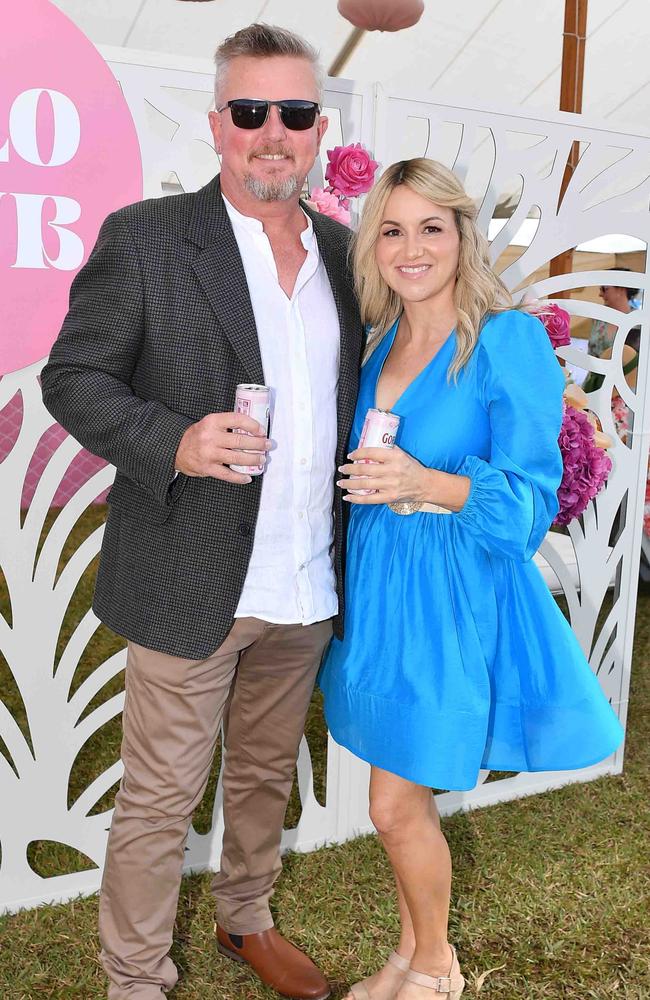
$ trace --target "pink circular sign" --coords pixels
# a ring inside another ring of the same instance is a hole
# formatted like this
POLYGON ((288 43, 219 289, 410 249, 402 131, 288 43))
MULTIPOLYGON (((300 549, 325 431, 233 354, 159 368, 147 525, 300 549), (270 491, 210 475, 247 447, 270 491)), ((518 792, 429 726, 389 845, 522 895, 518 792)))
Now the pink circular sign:
POLYGON ((48 0, 25 0, 9 6, 3 15, 3 85, 0 91, 0 295, 4 318, 0 329, 0 375, 25 367, 48 354, 66 313, 70 283, 92 249, 101 223, 110 211, 142 198, 142 167, 138 140, 131 114, 115 77, 93 45, 73 23, 48 0))

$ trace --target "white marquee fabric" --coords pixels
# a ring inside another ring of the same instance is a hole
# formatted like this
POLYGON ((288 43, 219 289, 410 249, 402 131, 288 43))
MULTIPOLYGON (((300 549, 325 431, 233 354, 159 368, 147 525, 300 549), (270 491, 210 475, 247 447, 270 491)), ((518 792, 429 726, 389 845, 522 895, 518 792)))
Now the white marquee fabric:
MULTIPOLYGON (((367 33, 340 75, 359 82, 380 83, 388 90, 411 88, 417 95, 429 91, 431 99, 440 103, 503 109, 507 107, 520 114, 552 113, 559 106, 564 0, 539 0, 535 4, 514 0, 425 0, 425 13, 417 26, 395 34, 367 33)), ((255 19, 278 24, 299 32, 319 48, 327 69, 353 29, 337 12, 335 0, 321 0, 317 3, 297 0, 214 0, 202 3, 162 0, 55 0, 56 5, 96 44, 210 60, 219 40, 255 19)), ((650 66, 647 55, 650 32, 650 7, 645 0, 589 0, 583 108, 590 121, 601 120, 608 128, 650 135, 650 66)))

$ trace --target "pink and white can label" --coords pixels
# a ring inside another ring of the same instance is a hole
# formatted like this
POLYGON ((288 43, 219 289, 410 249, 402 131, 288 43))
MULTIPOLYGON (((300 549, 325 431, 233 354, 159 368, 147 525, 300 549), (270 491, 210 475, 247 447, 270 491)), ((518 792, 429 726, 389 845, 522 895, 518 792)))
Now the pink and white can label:
MULTIPOLYGON (((234 412, 245 414, 258 422, 262 427, 267 436, 269 431, 270 407, 270 389, 264 385, 246 384, 240 384, 236 387, 235 408, 234 412)), ((233 471, 254 476, 264 473, 266 459, 264 458, 261 465, 245 466, 233 465, 229 466, 233 471)), ((244 431, 238 431, 242 434, 249 434, 244 431)))
MULTIPOLYGON (((359 441, 358 448, 392 448, 394 445, 401 417, 389 411, 372 408, 367 411, 359 441)), ((357 495, 368 495, 377 491, 368 489, 358 490, 347 489, 349 493, 357 495)), ((375 464, 365 460, 361 460, 367 464, 375 464)))

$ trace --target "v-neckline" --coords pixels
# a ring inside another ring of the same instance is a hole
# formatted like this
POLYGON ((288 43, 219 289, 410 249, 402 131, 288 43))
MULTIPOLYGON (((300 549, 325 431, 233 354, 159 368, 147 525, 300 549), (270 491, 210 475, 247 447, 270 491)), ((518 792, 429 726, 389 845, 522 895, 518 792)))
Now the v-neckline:
MULTIPOLYGON (((412 387, 430 368, 445 348, 454 335, 455 331, 455 326, 429 361, 414 377, 405 387, 399 396, 395 399, 390 408, 389 412, 395 412, 395 409, 412 387)), ((395 322, 392 331, 386 334, 386 339, 390 338, 388 346, 380 365, 375 382, 373 397, 375 408, 378 408, 377 401, 377 388, 383 372, 385 364, 391 352, 401 319, 401 315, 395 322)))

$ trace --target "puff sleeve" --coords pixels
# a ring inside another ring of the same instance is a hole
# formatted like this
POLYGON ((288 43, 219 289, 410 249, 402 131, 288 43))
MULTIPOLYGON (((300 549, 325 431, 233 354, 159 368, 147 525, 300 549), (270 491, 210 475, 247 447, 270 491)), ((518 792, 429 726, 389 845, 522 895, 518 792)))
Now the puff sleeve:
POLYGON ((458 524, 492 554, 518 561, 527 561, 535 554, 558 511, 557 491, 561 481, 563 468, 558 441, 562 418, 562 396, 565 380, 543 325, 534 317, 514 310, 491 317, 481 332, 476 358, 478 385, 488 414, 490 430, 490 458, 469 455, 457 471, 470 479, 470 492, 464 506, 455 516, 458 524))

